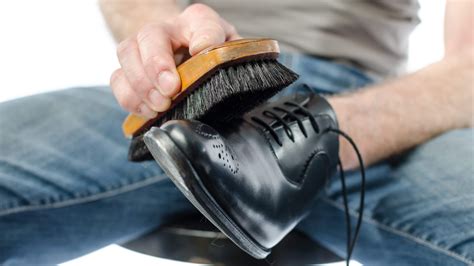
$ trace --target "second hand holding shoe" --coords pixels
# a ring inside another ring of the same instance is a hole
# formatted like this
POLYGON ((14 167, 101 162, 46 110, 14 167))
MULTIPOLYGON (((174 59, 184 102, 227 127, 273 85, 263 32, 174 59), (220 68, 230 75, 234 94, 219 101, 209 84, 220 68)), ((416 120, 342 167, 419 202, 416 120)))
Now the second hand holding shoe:
MULTIPOLYGON (((339 135, 331 132, 339 133, 336 116, 329 103, 323 98, 315 94, 306 95, 296 94, 263 105, 246 114, 243 118, 228 123, 211 126, 194 120, 175 120, 167 122, 159 128, 155 127, 145 134, 144 140, 149 150, 159 165, 197 209, 236 244, 255 258, 265 258, 271 252, 271 248, 280 241, 308 214, 310 207, 318 197, 325 184, 335 171, 338 164, 339 135)), ((348 259, 354 245, 348 239, 348 259)), ((358 224, 353 242, 357 236, 358 224)))

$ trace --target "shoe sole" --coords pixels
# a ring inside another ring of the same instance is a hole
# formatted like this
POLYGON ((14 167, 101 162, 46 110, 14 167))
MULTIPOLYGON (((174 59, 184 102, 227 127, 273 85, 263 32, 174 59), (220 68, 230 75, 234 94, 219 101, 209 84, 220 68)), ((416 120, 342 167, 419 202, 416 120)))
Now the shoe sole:
POLYGON ((270 250, 263 247, 254 240, 241 229, 226 213, 213 198, 204 186, 200 177, 190 161, 165 131, 158 128, 153 128, 144 135, 144 141, 155 160, 178 188, 193 205, 210 221, 221 231, 238 246, 254 257, 260 259, 266 258, 270 254, 270 250))

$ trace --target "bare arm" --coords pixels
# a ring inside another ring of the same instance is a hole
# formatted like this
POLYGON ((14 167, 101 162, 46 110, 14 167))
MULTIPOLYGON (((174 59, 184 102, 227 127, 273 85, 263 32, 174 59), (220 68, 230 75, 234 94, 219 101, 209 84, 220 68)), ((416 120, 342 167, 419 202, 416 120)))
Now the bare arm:
POLYGON ((445 55, 448 56, 454 55, 470 49, 471 53, 474 48, 474 28, 473 30, 474 22, 474 1, 470 0, 448 0, 446 5, 445 22, 444 42, 445 46, 445 55))
MULTIPOLYGON (((367 165, 392 156, 424 142, 437 135, 449 130, 473 126, 473 109, 474 59, 473 46, 472 15, 473 1, 453 1, 448 1, 446 21, 446 54, 444 59, 417 72, 352 94, 342 95, 330 99, 338 116, 341 128, 349 133, 358 144, 367 165)), ((345 142, 341 140, 341 159, 346 169, 356 168, 358 165, 351 149, 345 142)))
POLYGON ((179 14, 180 12, 180 8, 176 2, 176 0, 158 0, 136 1, 101 0, 99 0, 99 5, 109 27, 117 42, 121 42, 131 35, 135 34, 145 25, 150 23, 163 22, 179 14))

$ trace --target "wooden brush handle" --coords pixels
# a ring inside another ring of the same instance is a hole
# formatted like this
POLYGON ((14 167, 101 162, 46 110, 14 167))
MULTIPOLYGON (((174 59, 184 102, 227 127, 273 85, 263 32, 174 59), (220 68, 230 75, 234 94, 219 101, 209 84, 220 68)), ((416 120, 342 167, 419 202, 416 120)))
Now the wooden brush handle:
MULTIPOLYGON (((192 89, 196 88, 199 83, 214 71, 224 64, 237 64, 245 61, 249 61, 260 58, 277 58, 279 53, 279 49, 277 41, 270 39, 242 39, 226 42, 220 45, 214 46, 207 49, 190 58, 176 68, 181 80, 181 90, 176 96, 172 98, 172 104, 170 109, 186 95, 185 92, 192 87, 192 89)), ((160 113, 154 119, 149 119, 130 113, 123 123, 122 128, 123 132, 126 137, 131 137, 139 134, 151 126, 154 122, 160 118, 160 113)))

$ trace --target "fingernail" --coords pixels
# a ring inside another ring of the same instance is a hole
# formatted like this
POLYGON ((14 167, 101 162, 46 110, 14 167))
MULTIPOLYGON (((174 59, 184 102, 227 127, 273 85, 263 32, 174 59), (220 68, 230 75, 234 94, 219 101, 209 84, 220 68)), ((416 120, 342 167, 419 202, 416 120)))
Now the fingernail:
POLYGON ((168 96, 173 96, 173 95, 176 91, 177 90, 178 82, 176 75, 169 71, 162 71, 158 76, 157 81, 159 88, 158 88, 163 95, 168 96))
POLYGON ((170 108, 171 103, 171 99, 167 97, 162 95, 159 91, 155 90, 152 90, 149 95, 149 99, 151 108, 155 111, 158 112, 163 112, 170 108))

